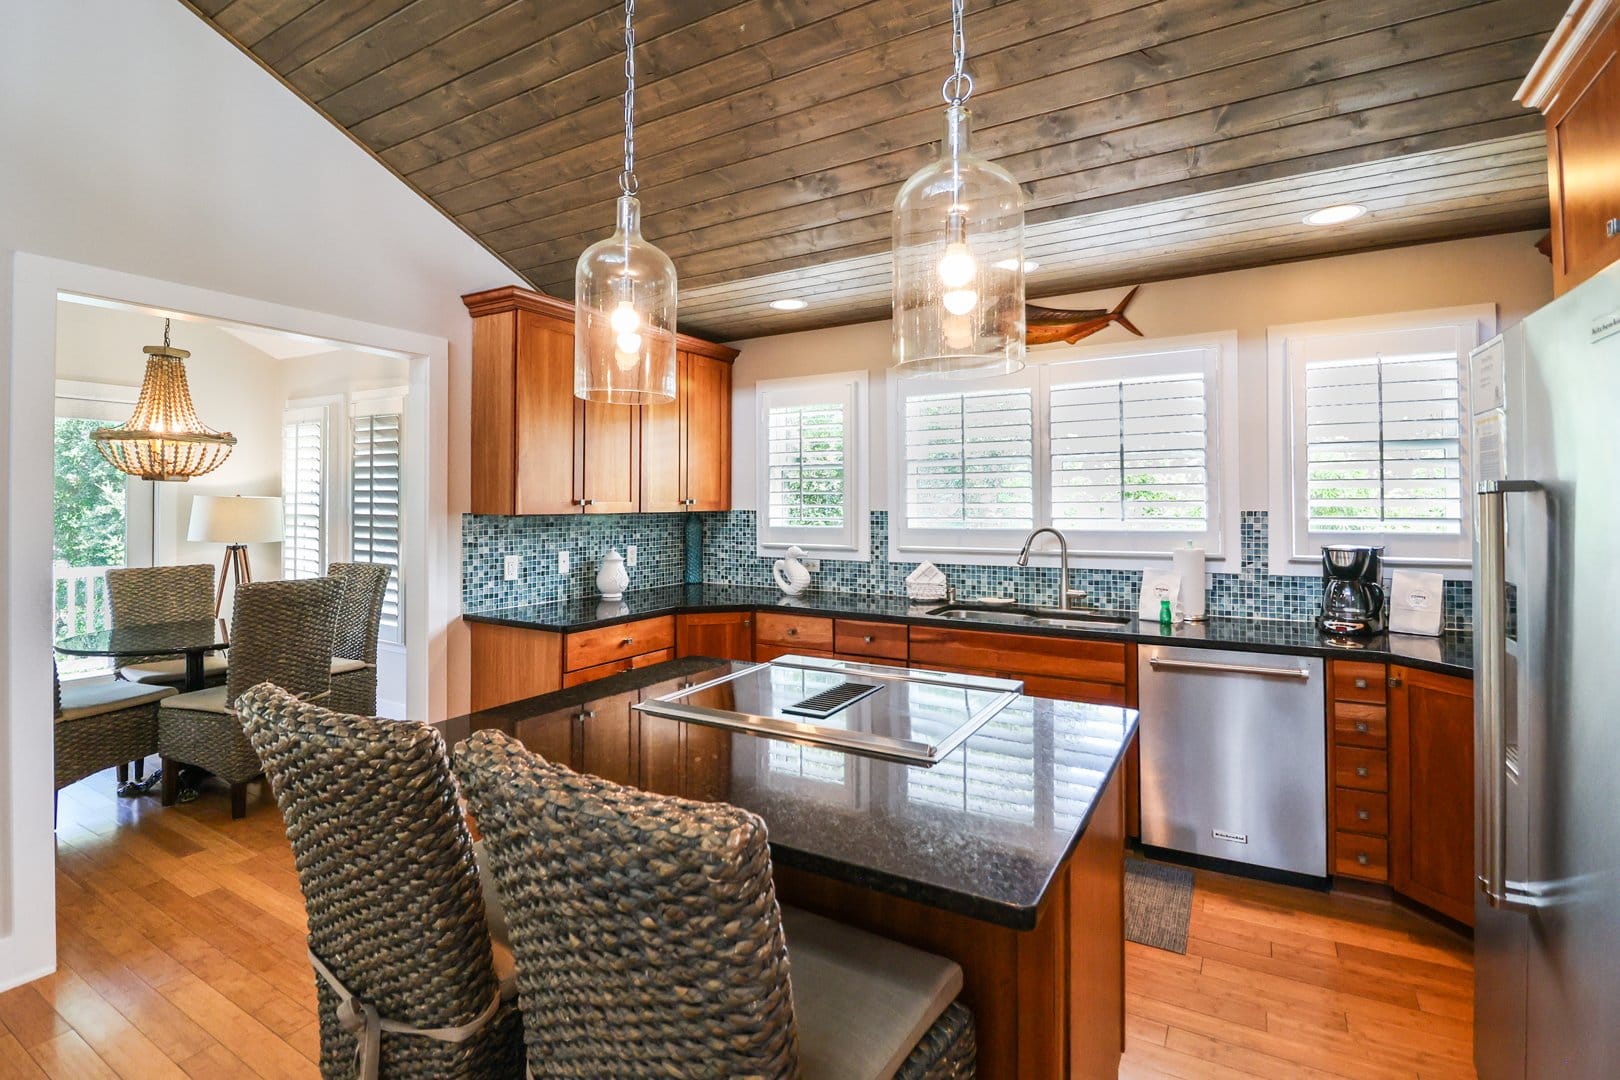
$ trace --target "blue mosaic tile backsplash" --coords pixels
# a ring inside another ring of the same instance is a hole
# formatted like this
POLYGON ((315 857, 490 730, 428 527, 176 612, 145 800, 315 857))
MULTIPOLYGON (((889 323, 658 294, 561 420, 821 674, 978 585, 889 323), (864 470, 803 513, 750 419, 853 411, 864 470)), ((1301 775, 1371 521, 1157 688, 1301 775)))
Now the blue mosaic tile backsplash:
MULTIPOLYGON (((463 520, 463 607, 467 612, 593 596, 597 559, 610 547, 638 546, 638 567, 630 571, 632 590, 677 584, 692 577, 688 572, 687 518, 681 515, 494 517, 467 515, 463 520), (508 553, 524 556, 519 581, 502 581, 503 559, 508 553), (556 574, 557 551, 568 549, 575 564, 567 576, 556 574)), ((1210 616, 1282 621, 1310 621, 1320 608, 1321 586, 1319 576, 1279 576, 1268 573, 1268 513, 1247 510, 1242 514, 1240 571, 1209 574, 1206 608, 1210 616)), ((702 581, 720 584, 772 586, 771 559, 758 557, 756 512, 739 510, 702 515, 702 581)), ((905 579, 917 563, 888 561, 888 512, 873 511, 871 517, 873 559, 869 562, 823 560, 813 586, 820 590, 903 596, 905 579)), ((1047 567, 1020 568, 941 563, 940 568, 963 596, 1010 595, 1024 603, 1056 603, 1058 570, 1047 567)), ((1141 570, 1071 569, 1071 587, 1087 591, 1087 605, 1097 608, 1135 610, 1141 583, 1141 570)), ((1472 587, 1468 581, 1448 581, 1444 597, 1447 629, 1470 629, 1472 622, 1472 587)))

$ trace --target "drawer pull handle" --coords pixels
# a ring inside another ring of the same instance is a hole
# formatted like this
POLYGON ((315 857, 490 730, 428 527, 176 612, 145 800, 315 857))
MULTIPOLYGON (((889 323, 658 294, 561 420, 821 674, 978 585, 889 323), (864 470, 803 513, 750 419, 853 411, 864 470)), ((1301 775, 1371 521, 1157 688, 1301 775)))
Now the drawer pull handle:
POLYGON ((1370 812, 1366 809, 1357 809, 1357 820, 1366 821, 1370 820, 1370 812))
POLYGON ((1364 734, 1368 733, 1369 729, 1368 723, 1364 721, 1357 721, 1355 724, 1355 730, 1357 733, 1364 734))
POLYGON ((1364 678, 1358 677, 1354 679, 1354 685, 1356 689, 1367 689, 1368 685, 1368 680, 1364 678))
POLYGON ((1357 766, 1355 770, 1357 777, 1365 778, 1369 776, 1369 771, 1367 766, 1357 766))
POLYGON ((1356 853, 1356 859, 1358 863, 1363 866, 1369 865, 1370 859, 1367 853, 1356 853))
POLYGON ((626 637, 620 642, 621 646, 629 646, 633 644, 633 637, 626 637))
POLYGON ((865 635, 863 639, 866 644, 872 644, 875 640, 874 636, 869 634, 870 635, 865 635))
POLYGON ((1399 688, 1402 684, 1401 678, 1397 676, 1391 676, 1388 681, 1388 685, 1393 688, 1399 688))
POLYGON ((794 627, 789 627, 787 630, 787 636, 797 636, 798 632, 798 628, 794 627))
POLYGON ((1605 227, 1606 238, 1614 238, 1620 235, 1620 218, 1611 218, 1606 222, 1605 227))

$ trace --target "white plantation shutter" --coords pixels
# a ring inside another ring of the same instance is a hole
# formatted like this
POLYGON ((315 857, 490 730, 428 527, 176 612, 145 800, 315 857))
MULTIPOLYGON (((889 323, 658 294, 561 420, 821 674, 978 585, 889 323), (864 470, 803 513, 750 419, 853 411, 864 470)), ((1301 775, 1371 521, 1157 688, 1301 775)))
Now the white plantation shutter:
POLYGON ((1035 514, 1035 428, 1033 391, 1028 386, 1010 386, 1004 389, 911 393, 903 399, 904 489, 906 524, 911 530, 1006 530, 1032 527, 1035 514))
POLYGON ((1058 528, 1080 530, 1147 530, 1202 533, 1209 528, 1208 387, 1202 370, 1179 375, 1109 379, 1052 385, 1049 397, 1052 517, 1058 528))
POLYGON ((282 576, 287 579, 320 577, 326 573, 325 540, 326 412, 324 408, 289 410, 284 414, 282 488, 284 527, 282 546, 282 576))
POLYGON ((759 479, 759 538, 761 548, 783 548, 794 544, 815 552, 855 552, 862 544, 865 514, 860 483, 861 419, 858 409, 865 377, 833 376, 824 379, 765 382, 758 386, 760 442, 759 479))
POLYGON ((401 414, 394 412, 352 416, 351 509, 351 544, 353 561, 384 564, 394 568, 387 586, 381 620, 381 640, 398 644, 401 640, 400 556, 401 522, 401 414))

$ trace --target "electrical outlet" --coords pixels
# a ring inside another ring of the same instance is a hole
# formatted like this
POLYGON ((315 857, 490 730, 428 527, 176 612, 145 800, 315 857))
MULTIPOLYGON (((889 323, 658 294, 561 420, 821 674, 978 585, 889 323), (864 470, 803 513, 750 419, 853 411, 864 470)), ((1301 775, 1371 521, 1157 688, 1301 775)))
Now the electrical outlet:
POLYGON ((557 572, 565 575, 569 573, 571 564, 570 553, 566 550, 558 551, 557 572))
POLYGON ((626 548, 625 560, 627 568, 635 568, 637 565, 637 545, 628 545, 626 548))
POLYGON ((806 570, 813 573, 820 571, 820 559, 806 559, 802 561, 806 570))
POLYGON ((520 575, 522 558, 520 555, 511 554, 506 556, 504 560, 504 581, 518 581, 520 575))

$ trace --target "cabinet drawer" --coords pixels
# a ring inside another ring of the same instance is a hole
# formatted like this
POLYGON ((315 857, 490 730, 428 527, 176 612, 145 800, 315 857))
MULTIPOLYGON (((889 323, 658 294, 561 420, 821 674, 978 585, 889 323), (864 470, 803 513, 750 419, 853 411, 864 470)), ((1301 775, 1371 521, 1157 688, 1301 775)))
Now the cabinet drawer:
POLYGON ((1387 711, 1385 706, 1361 703, 1334 702, 1334 739, 1339 745, 1384 749, 1387 743, 1387 711))
POLYGON ((929 626, 910 627, 910 663, 919 667, 952 671, 1002 672, 1011 677, 1050 676, 1087 682, 1126 685, 1127 647, 1124 643, 1078 640, 1047 636, 960 630, 929 626))
POLYGON ((675 643, 674 616, 664 616, 569 634, 565 643, 565 670, 572 671, 644 654, 673 648, 675 643))
POLYGON ((1386 839, 1353 833, 1339 832, 1335 836, 1336 846, 1335 873, 1370 881, 1386 882, 1389 876, 1388 855, 1388 845, 1386 839))
POLYGON ((809 650, 823 650, 830 651, 834 649, 834 635, 833 620, 827 617, 807 616, 771 611, 761 611, 755 617, 756 643, 800 647, 809 650))
POLYGON ((1335 660, 1333 664, 1333 697, 1339 701, 1383 704, 1386 700, 1386 688, 1387 674, 1385 665, 1365 662, 1335 660))
POLYGON ((564 673, 561 685, 566 688, 591 682, 631 670, 633 665, 632 658, 624 658, 574 670, 564 673))
POLYGON ((873 622, 837 619, 835 629, 835 646, 838 653, 870 657, 879 657, 904 661, 908 654, 908 627, 903 624, 873 622))
POLYGON ((793 655, 829 659, 840 659, 836 654, 828 650, 818 650, 798 647, 760 644, 755 647, 754 659, 755 663, 765 663, 786 655, 793 655))
POLYGON ((1389 819, 1388 798, 1385 794, 1340 787, 1335 793, 1335 823, 1338 830, 1376 836, 1387 836, 1389 819))
POLYGON ((1388 772, 1387 755, 1381 751, 1351 747, 1340 747, 1335 749, 1335 783, 1337 787, 1350 788, 1364 791, 1383 792, 1388 791, 1388 772))

